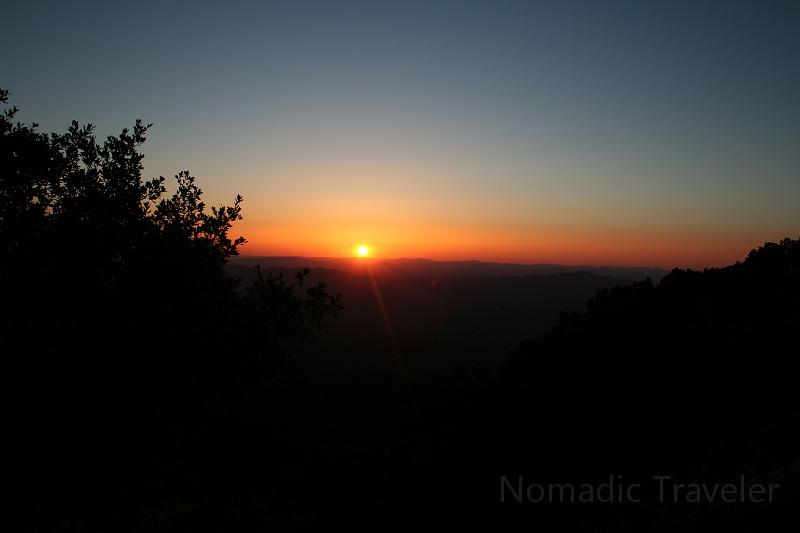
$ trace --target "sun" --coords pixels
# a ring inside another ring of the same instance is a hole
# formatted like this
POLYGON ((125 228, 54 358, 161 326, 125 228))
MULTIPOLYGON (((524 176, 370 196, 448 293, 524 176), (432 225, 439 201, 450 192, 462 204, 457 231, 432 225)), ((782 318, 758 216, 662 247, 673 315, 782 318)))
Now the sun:
POLYGON ((358 256, 361 257, 367 257, 369 254, 369 249, 367 246, 363 245, 359 245, 356 250, 358 256))

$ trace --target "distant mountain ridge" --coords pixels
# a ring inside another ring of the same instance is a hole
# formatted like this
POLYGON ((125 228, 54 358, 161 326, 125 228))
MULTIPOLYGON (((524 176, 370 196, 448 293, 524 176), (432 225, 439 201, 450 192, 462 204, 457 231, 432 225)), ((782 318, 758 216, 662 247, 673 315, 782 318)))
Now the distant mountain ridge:
POLYGON ((255 265, 260 265, 262 272, 290 279, 303 267, 309 267, 311 271, 307 279, 309 286, 323 281, 332 294, 340 293, 344 300, 344 310, 321 335, 326 338, 345 340, 373 341, 388 338, 375 292, 377 286, 395 333, 399 339, 462 339, 465 335, 498 341, 500 346, 511 349, 523 338, 540 335, 555 327, 560 311, 575 312, 584 309, 587 301, 599 290, 636 283, 635 272, 621 272, 618 276, 589 272, 556 265, 518 265, 472 261, 458 262, 440 262, 428 260, 400 259, 389 260, 332 258, 239 258, 226 266, 229 274, 242 280, 245 287, 256 279, 255 265))
POLYGON ((584 272, 588 272, 593 274, 637 281, 649 278, 656 284, 668 271, 654 267, 601 266, 581 265, 531 264, 488 262, 475 260, 455 261, 439 261, 421 258, 389 258, 308 257, 296 256, 244 256, 233 257, 229 262, 233 265, 253 266, 260 265, 265 268, 296 268, 307 267, 312 269, 319 268, 339 270, 344 272, 361 273, 369 271, 376 275, 387 276, 398 275, 402 276, 437 277, 487 277, 584 272))

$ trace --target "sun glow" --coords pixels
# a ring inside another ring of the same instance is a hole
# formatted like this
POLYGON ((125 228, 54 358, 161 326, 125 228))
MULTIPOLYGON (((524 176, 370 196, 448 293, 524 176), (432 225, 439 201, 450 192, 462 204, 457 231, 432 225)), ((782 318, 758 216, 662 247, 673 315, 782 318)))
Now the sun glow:
POLYGON ((369 254, 369 249, 367 246, 363 245, 359 245, 356 250, 357 255, 360 257, 367 257, 369 254))

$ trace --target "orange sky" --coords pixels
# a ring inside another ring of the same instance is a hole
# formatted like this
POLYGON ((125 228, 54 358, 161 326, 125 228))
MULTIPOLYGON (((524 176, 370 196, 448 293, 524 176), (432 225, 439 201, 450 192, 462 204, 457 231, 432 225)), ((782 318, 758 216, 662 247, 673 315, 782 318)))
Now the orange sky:
POLYGON ((289 152, 255 169, 249 160, 239 168, 219 168, 235 178, 206 188, 214 204, 224 203, 232 190, 244 194, 243 220, 234 228, 249 240, 242 253, 253 255, 352 256, 358 244, 368 244, 374 257, 420 257, 443 260, 479 260, 530 263, 645 266, 697 268, 723 266, 744 258, 753 247, 791 235, 798 219, 789 193, 776 201, 762 195, 763 187, 740 179, 724 189, 686 178, 670 181, 671 167, 646 174, 645 169, 625 163, 605 161, 585 154, 548 153, 547 157, 516 153, 499 159, 482 149, 432 153, 424 149, 402 151, 392 145, 363 152, 340 143, 334 149, 311 145, 302 155, 289 152), (502 175, 502 181, 486 178, 502 175))
POLYGON ((638 167, 606 163, 585 155, 551 154, 546 158, 519 154, 498 159, 480 150, 431 154, 422 149, 404 154, 390 147, 365 153, 339 145, 339 150, 312 146, 303 156, 289 153, 254 170, 249 163, 233 170, 234 179, 208 189, 210 196, 224 202, 230 190, 242 191, 244 220, 235 228, 250 241, 241 252, 253 255, 350 256, 358 244, 368 244, 375 257, 421 257, 444 260, 481 260, 528 263, 647 266, 697 268, 728 265, 764 242, 789 236, 797 215, 791 208, 791 194, 778 202, 766 202, 755 186, 743 182, 722 190, 700 182, 668 181, 663 170, 647 177, 638 167), (504 176, 502 181, 483 178, 494 175, 504 176))
POLYGON ((372 257, 420 257, 443 260, 464 260, 475 259, 504 262, 644 266, 699 268, 726 265, 744 257, 750 249, 761 244, 764 240, 753 236, 679 234, 662 231, 631 231, 608 233, 601 231, 562 231, 554 230, 532 231, 500 229, 452 228, 418 225, 309 225, 260 227, 242 223, 236 229, 248 237, 248 243, 241 252, 250 255, 342 256, 355 255, 357 245, 368 245, 372 257))

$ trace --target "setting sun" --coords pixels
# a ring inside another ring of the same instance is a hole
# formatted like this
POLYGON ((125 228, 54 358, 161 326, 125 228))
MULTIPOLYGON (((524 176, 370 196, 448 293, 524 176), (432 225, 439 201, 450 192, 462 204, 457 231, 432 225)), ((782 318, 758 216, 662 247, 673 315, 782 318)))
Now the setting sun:
POLYGON ((367 257, 369 254, 369 249, 367 246, 361 245, 357 247, 357 255, 360 257, 367 257))

